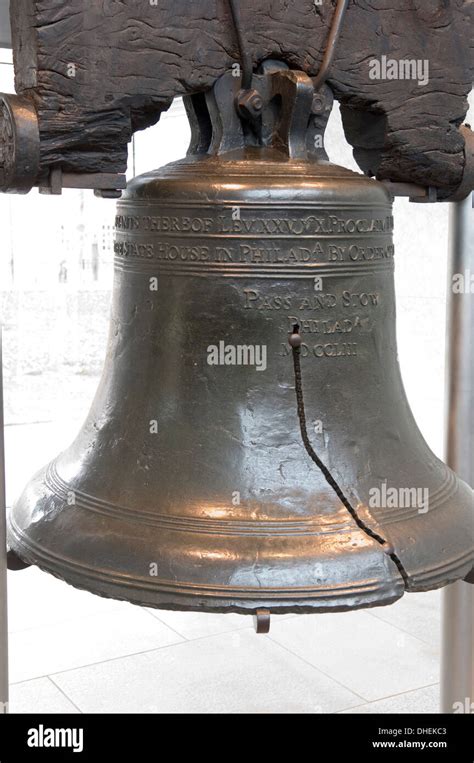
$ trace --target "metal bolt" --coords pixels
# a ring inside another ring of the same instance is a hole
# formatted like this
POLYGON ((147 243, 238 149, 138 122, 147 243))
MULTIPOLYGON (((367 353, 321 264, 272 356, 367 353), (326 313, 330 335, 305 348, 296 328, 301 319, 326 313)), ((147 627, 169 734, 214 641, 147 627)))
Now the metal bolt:
POLYGON ((237 97, 237 106, 239 113, 243 118, 251 120, 256 119, 260 114, 263 108, 264 103, 262 97, 258 91, 254 89, 246 91, 240 91, 237 97))
POLYGON ((316 94, 313 97, 312 106, 312 110, 313 114, 321 113, 324 109, 325 104, 323 99, 320 95, 316 94))
POLYGON ((249 104, 254 110, 259 111, 261 110, 263 106, 263 102, 261 96, 257 94, 254 94, 249 101, 249 104))

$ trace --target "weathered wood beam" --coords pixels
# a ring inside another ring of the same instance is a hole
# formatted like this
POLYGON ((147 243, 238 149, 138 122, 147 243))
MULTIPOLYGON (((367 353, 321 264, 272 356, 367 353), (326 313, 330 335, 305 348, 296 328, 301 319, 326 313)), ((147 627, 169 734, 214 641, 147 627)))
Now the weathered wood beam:
MULTIPOLYGON (((227 0, 94 0, 13 0, 12 19, 17 92, 33 97, 39 118, 42 170, 59 165, 67 172, 123 172, 126 166, 127 144, 134 131, 155 123, 174 97, 206 89, 239 58, 227 0)), ((458 129, 467 113, 467 99, 474 77, 474 1, 463 0, 351 0, 328 81, 342 107, 346 135, 362 168, 382 178, 434 186, 446 195, 460 184, 464 163, 464 139, 458 129), (415 61, 421 67, 418 80, 374 78, 374 62, 383 58, 415 61)), ((267 58, 277 58, 314 76, 319 70, 336 0, 302 0, 240 0, 244 31, 255 65, 267 58)))

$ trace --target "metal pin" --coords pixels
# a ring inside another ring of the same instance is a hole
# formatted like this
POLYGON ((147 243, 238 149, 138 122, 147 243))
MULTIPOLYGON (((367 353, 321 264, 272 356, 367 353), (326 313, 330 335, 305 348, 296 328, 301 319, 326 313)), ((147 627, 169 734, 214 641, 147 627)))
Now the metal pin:
POLYGON ((269 633, 270 629, 270 611, 266 609, 260 609, 255 612, 254 618, 254 622, 255 630, 257 634, 265 634, 269 633))

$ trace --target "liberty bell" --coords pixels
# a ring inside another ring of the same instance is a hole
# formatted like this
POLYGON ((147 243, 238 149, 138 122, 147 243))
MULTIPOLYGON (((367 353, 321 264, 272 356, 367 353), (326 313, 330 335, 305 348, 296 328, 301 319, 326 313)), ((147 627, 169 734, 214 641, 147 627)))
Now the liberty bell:
POLYGON ((107 354, 103 375, 88 418, 73 444, 34 477, 13 509, 9 521, 9 544, 18 556, 77 587, 149 607, 253 614, 337 611, 390 604, 407 592, 438 588, 466 576, 474 565, 474 511, 472 490, 431 453, 415 423, 402 385, 396 347, 392 197, 384 184, 328 162, 322 140, 332 101, 328 86, 317 89, 307 75, 269 61, 253 76, 251 90, 240 91, 240 82, 229 72, 207 93, 185 98, 192 129, 191 148, 186 158, 132 180, 117 207, 114 292, 107 354))

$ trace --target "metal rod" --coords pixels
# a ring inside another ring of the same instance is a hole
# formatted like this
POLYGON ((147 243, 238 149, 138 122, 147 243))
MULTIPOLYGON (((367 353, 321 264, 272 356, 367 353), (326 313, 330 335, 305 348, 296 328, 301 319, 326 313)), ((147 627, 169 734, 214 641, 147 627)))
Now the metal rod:
POLYGON ((338 0, 337 3, 327 43, 325 50, 321 67, 314 81, 314 87, 315 91, 319 90, 326 80, 333 60, 336 48, 341 31, 346 11, 349 3, 348 0, 338 0))
POLYGON ((253 63, 251 56, 244 37, 239 4, 240 0, 229 0, 230 9, 239 47, 240 62, 242 70, 242 75, 241 86, 243 90, 249 90, 252 85, 253 63))
POLYGON ((4 430, 3 397, 3 365, 2 342, 2 327, 0 323, 0 714, 8 711, 9 690, 8 673, 8 630, 7 607, 7 555, 6 532, 6 505, 5 482, 5 453, 4 430))
MULTIPOLYGON (((471 278, 474 273, 474 211, 470 195, 466 200, 451 205, 449 278, 448 289, 447 377, 448 391, 446 459, 449 466, 473 487, 474 484, 474 396, 473 392, 474 370, 474 295, 470 291, 471 278)), ((443 595, 442 630, 441 700, 441 711, 445 713, 474 713, 474 585, 461 581, 446 588, 443 595)), ((474 533, 474 526, 466 530, 474 533)))
MULTIPOLYGON (((323 85, 328 75, 333 60, 348 4, 350 0, 337 0, 336 6, 322 62, 321 67, 314 81, 314 89, 317 90, 323 85)), ((239 0, 229 0, 229 5, 238 43, 240 59, 242 70, 242 90, 248 90, 251 88, 252 81, 253 63, 244 35, 240 11, 239 0)))

